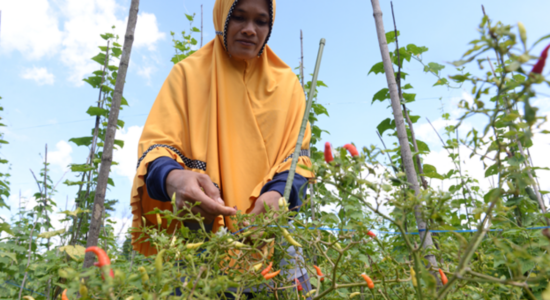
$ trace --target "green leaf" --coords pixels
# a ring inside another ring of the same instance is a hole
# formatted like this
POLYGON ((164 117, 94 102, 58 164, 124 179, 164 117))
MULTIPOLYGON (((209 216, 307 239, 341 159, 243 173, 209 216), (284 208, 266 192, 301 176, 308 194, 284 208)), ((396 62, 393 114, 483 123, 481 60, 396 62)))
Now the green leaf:
POLYGON ((437 75, 439 75, 439 71, 445 68, 443 67, 445 66, 432 62, 431 62, 424 66, 424 72, 432 72, 437 75))
POLYGON ((194 27, 190 30, 193 32, 200 32, 200 29, 196 28, 198 27, 194 27))
POLYGON ((90 106, 86 112, 87 113, 91 116, 103 116, 108 117, 109 111, 106 109, 95 106, 90 106))
POLYGON ((111 33, 107 33, 105 34, 100 34, 101 37, 105 40, 107 40, 111 38, 114 38, 114 35, 111 33))
POLYGON ((536 46, 537 44, 546 39, 550 38, 550 34, 547 35, 542 37, 535 42, 532 47, 536 46))
POLYGON ((419 47, 413 44, 410 44, 406 46, 407 50, 408 51, 412 53, 412 54, 416 56, 421 54, 424 52, 428 51, 428 48, 423 46, 421 46, 419 47))
POLYGON ((485 177, 487 177, 498 174, 499 170, 498 168, 498 164, 494 163, 496 164, 490 166, 485 172, 485 177))
POLYGON ((186 18, 190 21, 193 21, 194 17, 190 15, 186 14, 185 13, 186 18))
POLYGON ((382 73, 386 72, 384 70, 383 62, 379 62, 372 66, 372 68, 370 70, 367 75, 373 72, 376 74, 382 73))
POLYGON ((112 48, 112 50, 113 56, 117 57, 118 59, 122 53, 122 50, 119 48, 112 48))
POLYGON ((91 145, 91 144, 93 137, 89 136, 91 137, 87 137, 73 138, 69 139, 69 141, 74 143, 78 146, 87 146, 91 145))
POLYGON ((120 147, 121 148, 123 148, 124 144, 124 141, 123 140, 119 140, 115 139, 114 142, 114 144, 120 147))
POLYGON ((488 203, 494 201, 500 197, 503 192, 503 190, 499 188, 494 188, 484 195, 484 199, 485 203, 488 203))
POLYGON ((430 152, 430 150, 427 144, 420 140, 416 140, 417 146, 419 151, 422 152, 430 152))
POLYGON ((393 119, 388 118, 384 120, 377 126, 377 127, 379 134, 382 136, 385 131, 390 129, 394 130, 395 128, 395 123, 393 119))
POLYGON ((64 214, 68 216, 72 216, 75 217, 79 214, 81 213, 90 212, 90 210, 86 209, 82 210, 80 207, 73 211, 67 211, 69 210, 64 211, 58 213, 60 214, 64 214))
POLYGON ((405 102, 409 103, 410 102, 414 102, 415 100, 415 98, 416 94, 410 93, 403 93, 403 97, 405 101, 405 102))
POLYGON ((121 101, 121 106, 126 105, 124 106, 129 106, 129 105, 126 99, 122 96, 121 101))
MULTIPOLYGON (((13 235, 13 233, 11 229, 9 224, 4 222, 2 223, 0 223, 0 233, 3 232, 5 232, 9 234, 13 235)), ((1 208, 3 206, 1 205, 0 205, 1 208)), ((3 205, 6 207, 8 206, 3 205)))
POLYGON ((445 85, 449 82, 448 81, 446 78, 442 78, 438 80, 433 86, 444 85, 445 85))
POLYGON ((437 171, 435 166, 428 164, 424 164, 423 167, 423 175, 426 177, 438 179, 443 180, 444 178, 444 176, 440 175, 437 171))
POLYGON ((384 88, 382 89, 376 93, 373 97, 372 103, 373 103, 377 100, 381 101, 382 102, 386 99, 390 99, 389 89, 388 88, 384 88))
MULTIPOLYGON (((393 30, 386 33, 386 40, 387 44, 389 44, 393 42, 395 42, 396 38, 395 34, 395 30, 394 32, 393 30)), ((400 31, 397 31, 397 36, 399 36, 400 35, 400 31)))
POLYGON ((467 63, 472 61, 475 57, 473 56, 468 59, 464 60, 460 60, 452 62, 453 65, 457 67, 459 67, 467 63))
POLYGON ((99 53, 99 54, 91 58, 91 59, 95 61, 101 65, 103 66, 105 63, 106 55, 103 53, 99 53))
POLYGON ((16 263, 17 263, 16 253, 12 253, 1 251, 0 252, 0 257, 7 257, 11 259, 16 263))
POLYGON ((48 239, 62 234, 65 233, 65 228, 64 228, 55 231, 43 232, 39 234, 38 235, 39 238, 48 238, 48 239))
POLYGON ((60 246, 59 250, 66 253, 73 259, 77 261, 79 261, 83 260, 85 253, 85 249, 83 246, 79 245, 71 246, 73 245, 69 245, 61 247, 60 246))

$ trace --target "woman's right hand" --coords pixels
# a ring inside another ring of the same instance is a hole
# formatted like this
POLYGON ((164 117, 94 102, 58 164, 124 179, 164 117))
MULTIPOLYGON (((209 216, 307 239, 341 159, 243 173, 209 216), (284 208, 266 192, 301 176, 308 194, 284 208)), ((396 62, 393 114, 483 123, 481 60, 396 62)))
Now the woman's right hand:
POLYGON ((234 215, 238 212, 236 208, 227 207, 221 198, 219 190, 213 183, 208 175, 186 170, 173 170, 168 175, 166 179, 166 190, 169 196, 176 194, 176 204, 179 211, 185 206, 192 205, 196 203, 201 203, 197 206, 193 206, 191 211, 195 214, 199 213, 206 221, 211 222, 219 215, 228 216, 234 215))

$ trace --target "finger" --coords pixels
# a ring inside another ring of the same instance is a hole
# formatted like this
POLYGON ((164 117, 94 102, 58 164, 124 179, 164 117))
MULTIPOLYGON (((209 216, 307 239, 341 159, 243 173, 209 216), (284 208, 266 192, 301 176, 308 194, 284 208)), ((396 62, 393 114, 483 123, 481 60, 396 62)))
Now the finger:
POLYGON ((195 206, 192 210, 193 214, 195 214, 195 215, 200 213, 201 217, 202 217, 209 223, 213 221, 217 216, 215 215, 213 215, 207 212, 198 206, 195 206))
POLYGON ((214 184, 208 175, 204 174, 200 174, 197 179, 199 184, 204 190, 207 196, 211 198, 223 205, 225 204, 221 198, 219 190, 214 184))
POLYGON ((236 209, 219 204, 218 202, 212 199, 205 194, 199 189, 195 189, 192 193, 192 198, 196 201, 201 203, 200 208, 206 212, 213 215, 218 215, 231 216, 236 214, 236 209))

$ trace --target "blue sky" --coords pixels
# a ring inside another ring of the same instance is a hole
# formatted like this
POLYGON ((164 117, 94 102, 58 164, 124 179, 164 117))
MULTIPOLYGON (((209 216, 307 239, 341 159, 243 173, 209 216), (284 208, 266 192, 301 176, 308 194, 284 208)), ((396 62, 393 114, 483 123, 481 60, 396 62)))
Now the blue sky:
MULTIPOLYGON (((0 38, 0 94, 4 110, 1 114, 8 127, 2 130, 10 144, 2 147, 0 153, 11 161, 11 203, 13 213, 18 204, 19 191, 28 199, 37 190, 29 169, 39 172, 45 143, 49 146, 52 178, 56 183, 62 177, 69 163, 83 163, 87 150, 68 142, 70 138, 88 135, 95 121, 84 112, 97 100, 97 92, 80 80, 96 68, 90 58, 97 53, 97 46, 103 45, 99 35, 115 24, 120 35, 124 32, 130 0, 0 0, 1 19, 0 38)), ((276 21, 269 45, 291 67, 298 66, 300 54, 299 32, 303 30, 306 73, 312 72, 320 38, 326 38, 327 42, 319 77, 330 87, 321 89, 319 99, 328 109, 331 118, 321 117, 318 126, 331 132, 323 138, 337 147, 352 141, 360 146, 380 143, 374 132, 377 124, 392 114, 385 103, 371 104, 373 94, 385 86, 385 76, 367 75, 371 66, 380 60, 370 1, 287 1, 278 1, 276 21)), ((178 32, 188 29, 189 24, 183 13, 198 13, 194 26, 200 25, 200 8, 204 4, 204 44, 213 39, 212 10, 214 1, 165 0, 161 1, 142 1, 130 67, 124 94, 131 105, 120 113, 127 126, 116 137, 126 140, 126 147, 114 156, 121 164, 112 171, 116 186, 110 190, 106 197, 119 200, 116 215, 123 222, 129 215, 129 198, 134 166, 137 159, 136 143, 150 108, 172 65, 170 59, 173 54, 170 31, 178 32)), ((425 62, 445 63, 460 58, 470 41, 478 37, 476 30, 482 15, 479 1, 413 1, 395 0, 394 4, 401 45, 412 43, 430 48, 424 56, 425 62)), ((410 106, 414 113, 430 118, 439 130, 446 124, 440 117, 442 111, 455 112, 454 106, 461 98, 467 98, 469 88, 450 90, 444 87, 431 88, 436 78, 423 73, 420 63, 412 63, 404 66, 419 100, 410 106)), ((512 24, 521 21, 526 25, 530 42, 550 32, 547 14, 550 10, 550 1, 498 1, 482 1, 490 18, 512 24)), ((417 126, 419 138, 428 142, 434 153, 425 160, 444 168, 449 166, 434 134, 423 117, 417 126)), ((60 184, 54 198, 63 209, 67 200, 70 209, 76 190, 60 184)), ((393 29, 389 1, 381 0, 386 31, 393 29)), ((541 89, 540 103, 550 110, 546 103, 550 94, 549 89, 541 89)), ((544 153, 550 141, 541 139, 537 152, 544 153)), ((471 172, 478 175, 481 171, 480 166, 471 165, 471 172)), ((453 74, 453 69, 448 66, 442 73, 453 74)), ((469 126, 478 126, 482 120, 473 120, 469 126)), ((4 209, 0 214, 7 218, 11 213, 4 209)), ((533 52, 538 56, 543 44, 533 52)), ((538 163, 548 166, 548 162, 541 159, 538 163)), ((63 181, 73 174, 67 173, 63 181)), ((387 143, 395 142, 386 138, 387 143)))

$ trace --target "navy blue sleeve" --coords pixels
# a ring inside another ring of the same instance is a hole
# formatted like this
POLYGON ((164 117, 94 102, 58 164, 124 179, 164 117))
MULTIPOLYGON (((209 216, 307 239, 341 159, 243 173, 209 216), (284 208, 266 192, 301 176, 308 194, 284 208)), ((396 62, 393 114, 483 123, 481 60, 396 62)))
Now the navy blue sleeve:
POLYGON ((147 173, 145 177, 146 186, 148 195, 153 199, 160 201, 167 202, 171 200, 171 197, 167 193, 165 185, 166 178, 170 172, 175 169, 184 169, 181 165, 171 158, 169 157, 159 157, 149 164, 147 169, 147 173))
MULTIPOLYGON (((305 186, 308 180, 304 177, 296 173, 295 173, 290 195, 289 200, 289 208, 292 209, 301 206, 302 204, 301 198, 305 198, 307 189, 305 186), (302 197, 298 197, 300 189, 302 189, 302 197)), ((272 180, 265 184, 261 191, 261 195, 262 194, 269 191, 277 191, 281 196, 284 194, 284 190, 288 176, 289 171, 285 171, 275 175, 272 180)))

